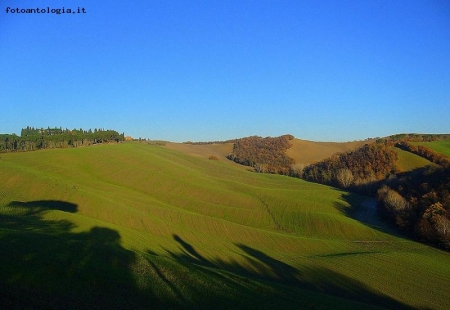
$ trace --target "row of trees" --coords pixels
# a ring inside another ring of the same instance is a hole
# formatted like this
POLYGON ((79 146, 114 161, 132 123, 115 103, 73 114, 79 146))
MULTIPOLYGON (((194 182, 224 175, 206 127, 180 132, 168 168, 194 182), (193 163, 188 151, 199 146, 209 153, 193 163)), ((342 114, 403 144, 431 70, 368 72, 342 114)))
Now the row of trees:
POLYGON ((71 130, 59 128, 36 129, 32 127, 28 127, 21 130, 21 136, 17 136, 16 134, 0 134, 0 152, 32 151, 34 150, 50 148, 62 148, 83 146, 101 143, 112 142, 117 142, 124 141, 124 133, 120 134, 114 130, 95 129, 91 130, 75 129, 71 130))
POLYGON ((450 135, 446 134, 415 134, 412 133, 408 134, 398 134, 390 136, 386 138, 380 139, 377 140, 379 141, 403 142, 428 142, 441 140, 450 139, 450 135))
POLYGON ((286 150, 291 147, 290 140, 295 138, 291 135, 285 135, 278 137, 268 137, 264 138, 257 136, 253 136, 239 139, 235 141, 232 152, 227 158, 241 164, 252 167, 258 172, 265 172, 282 174, 286 175, 290 174, 291 167, 294 163, 294 160, 286 155, 286 150))
POLYGON ((427 147, 423 146, 416 146, 412 144, 405 141, 404 141, 397 143, 395 146, 399 148, 407 151, 422 157, 432 162, 444 167, 450 167, 450 162, 448 157, 442 154, 438 153, 427 147))
POLYGON ((22 128, 21 131, 21 137, 41 135, 47 136, 63 134, 89 134, 89 135, 107 131, 109 131, 102 128, 97 129, 96 127, 93 131, 92 129, 84 130, 82 128, 78 129, 74 129, 70 130, 66 128, 64 129, 61 127, 57 128, 57 127, 53 128, 47 127, 45 130, 43 127, 39 128, 32 127, 30 126, 25 127, 27 128, 22 128))

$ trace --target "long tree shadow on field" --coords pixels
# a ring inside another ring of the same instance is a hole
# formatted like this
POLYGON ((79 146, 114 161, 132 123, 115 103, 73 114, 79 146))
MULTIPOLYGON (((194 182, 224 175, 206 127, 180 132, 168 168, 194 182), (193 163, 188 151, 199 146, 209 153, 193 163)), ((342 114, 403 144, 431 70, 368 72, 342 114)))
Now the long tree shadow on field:
POLYGON ((44 211, 55 210, 73 213, 77 212, 77 205, 63 201, 44 200, 40 201, 23 202, 13 201, 4 208, 8 211, 0 213, 0 308, 7 309, 25 308, 34 309, 123 309, 138 308, 143 305, 152 306, 154 301, 151 292, 139 292, 135 280, 129 268, 136 260, 135 254, 120 245, 120 236, 117 231, 100 227, 93 227, 89 231, 76 233, 71 231, 76 226, 68 220, 43 220, 44 211))
POLYGON ((281 285, 308 290, 321 294, 329 295, 373 306, 400 309, 410 309, 410 307, 383 294, 372 289, 363 283, 359 281, 325 268, 321 268, 316 267, 299 270, 258 250, 243 244, 235 244, 243 253, 244 262, 230 261, 225 261, 219 258, 208 260, 196 251, 194 247, 183 239, 178 235, 174 234, 173 238, 180 246, 181 253, 175 253, 171 251, 167 251, 172 257, 178 261, 185 263, 186 262, 210 268, 220 268, 251 279, 255 279, 277 283, 281 285))
MULTIPOLYGON (((15 201, 0 209, 0 309, 119 309, 216 308, 254 308, 258 305, 271 308, 297 308, 296 289, 300 288, 391 308, 405 308, 402 304, 371 290, 363 284, 344 276, 325 269, 299 270, 260 251, 243 244, 236 244, 237 250, 241 251, 245 263, 206 258, 188 242, 176 234, 173 241, 180 246, 181 253, 170 253, 174 260, 156 256, 150 249, 147 254, 140 255, 121 247, 119 232, 108 228, 94 227, 87 231, 75 232, 76 226, 71 221, 46 219, 47 212, 53 210, 61 212, 77 213, 78 205, 62 201, 43 200, 41 201, 21 202, 15 201), (286 295, 285 290, 294 289, 295 294, 286 295)), ((67 219, 73 215, 67 214, 67 219)))

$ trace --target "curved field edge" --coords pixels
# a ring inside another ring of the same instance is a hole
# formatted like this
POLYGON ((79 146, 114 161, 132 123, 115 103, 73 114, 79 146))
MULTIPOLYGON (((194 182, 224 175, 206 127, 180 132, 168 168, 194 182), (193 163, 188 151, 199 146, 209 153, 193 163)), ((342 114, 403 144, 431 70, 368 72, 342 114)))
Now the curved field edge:
MULTIPOLYGON (((17 254, 17 261, 29 259, 33 266, 40 266, 39 262, 47 257, 43 249, 50 247, 42 236, 55 235, 64 236, 62 244, 54 245, 56 253, 72 252, 66 244, 101 244, 112 257, 108 271, 114 276, 114 260, 119 266, 123 252, 127 273, 116 278, 127 277, 130 291, 138 282, 153 300, 175 304, 184 299, 186 304, 201 303, 207 285, 218 290, 224 286, 224 300, 239 299, 241 286, 224 280, 225 275, 248 284, 251 299, 261 297, 260 284, 273 291, 272 297, 287 295, 288 305, 312 306, 314 300, 328 308, 331 304, 322 304, 322 296, 304 303, 296 297, 301 291, 328 295, 333 302, 339 296, 349 300, 388 307, 401 306, 448 308, 449 293, 442 289, 450 278, 449 255, 388 233, 381 227, 371 226, 347 216, 363 198, 327 187, 281 176, 250 173, 224 161, 212 161, 155 146, 128 143, 124 144, 65 150, 51 150, 28 153, 2 154, 0 172, 4 180, 1 189, 1 250, 10 249, 15 239, 22 248, 17 254), (184 268, 193 268, 199 274, 197 280, 178 274, 184 268), (32 236, 44 244, 38 249, 29 249, 27 241, 32 236), (166 289, 160 292, 145 281, 164 281, 166 289), (26 212, 19 219, 11 220, 15 211, 26 212), (29 218, 26 233, 22 234, 24 218, 29 218), (137 269, 135 260, 148 261, 137 269), (214 284, 207 282, 212 272, 214 284)), ((89 246, 82 252, 87 256, 86 271, 99 266, 95 248, 89 246)), ((5 275, 4 279, 17 278, 23 264, 5 275)), ((32 267, 24 269, 36 279, 47 270, 35 271, 32 267)), ((13 264, 7 254, 3 259, 3 265, 13 264)), ((72 261, 77 270, 86 270, 72 261)), ((70 277, 61 270, 61 277, 70 277)))
POLYGON ((442 141, 424 142, 414 142, 411 144, 416 145, 421 145, 429 148, 435 151, 436 152, 449 156, 450 156, 450 140, 440 140, 442 141))
POLYGON ((437 165, 433 163, 426 159, 422 157, 407 151, 401 149, 396 147, 393 148, 398 155, 397 168, 400 172, 404 172, 411 171, 418 168, 422 168, 430 165, 434 166, 437 165))

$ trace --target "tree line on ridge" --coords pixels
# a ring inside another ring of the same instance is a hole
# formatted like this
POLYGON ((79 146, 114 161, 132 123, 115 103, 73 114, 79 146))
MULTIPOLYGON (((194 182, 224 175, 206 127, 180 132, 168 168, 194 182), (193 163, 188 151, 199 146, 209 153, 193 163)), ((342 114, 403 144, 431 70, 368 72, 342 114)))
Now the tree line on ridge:
POLYGON ((91 129, 87 130, 79 129, 71 129, 73 130, 58 128, 36 128, 28 126, 21 130, 21 135, 19 136, 15 134, 0 134, 0 152, 6 152, 29 151, 51 148, 64 148, 84 146, 102 143, 117 142, 125 141, 124 133, 120 134, 117 131, 109 129, 91 129))

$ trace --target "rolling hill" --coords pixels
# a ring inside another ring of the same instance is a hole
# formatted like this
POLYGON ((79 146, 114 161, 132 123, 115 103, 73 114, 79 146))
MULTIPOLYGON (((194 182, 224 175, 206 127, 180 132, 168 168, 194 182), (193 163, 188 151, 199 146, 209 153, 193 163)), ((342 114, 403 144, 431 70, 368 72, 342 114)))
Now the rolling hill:
MULTIPOLYGON (((369 144, 375 142, 373 140, 346 142, 320 142, 304 140, 294 138, 290 142, 293 146, 286 151, 286 155, 294 159, 295 163, 305 165, 318 162, 330 157, 335 154, 352 151, 368 143, 369 144)), ((205 158, 212 156, 222 160, 227 160, 227 156, 232 152, 233 147, 233 143, 190 144, 186 143, 176 143, 166 142, 164 147, 174 150, 193 156, 205 158)), ((397 153, 398 157, 397 167, 399 172, 405 172, 424 167, 429 165, 434 166, 435 164, 424 158, 396 147, 391 148, 397 153)), ((436 151, 449 155, 445 153, 449 148, 449 142, 445 140, 441 141, 416 143, 418 145, 428 146, 436 151)), ((236 165, 233 161, 232 163, 243 169, 248 169, 248 167, 236 165)))
POLYGON ((219 159, 224 159, 225 161, 227 155, 231 154, 233 147, 233 143, 219 143, 203 144, 199 144, 177 143, 167 142, 164 146, 169 149, 181 152, 193 156, 207 158, 211 155, 215 156, 219 159))
MULTIPOLYGON (((336 153, 339 153, 355 149, 364 145, 364 144, 373 142, 373 140, 364 141, 342 142, 318 142, 299 139, 295 138, 289 142, 293 145, 287 150, 286 154, 290 157, 294 159, 296 163, 308 164, 320 161, 336 153)), ((232 151, 233 147, 233 143, 222 143, 200 144, 176 143, 167 142, 164 146, 170 149, 175 150, 191 155, 201 157, 208 157, 209 155, 213 155, 224 160, 232 151)))
POLYGON ((373 219, 362 216, 370 211, 368 198, 329 187, 279 175, 252 173, 225 158, 229 145, 175 145, 157 146, 131 142, 122 144, 1 154, 0 163, 1 184, 0 189, 0 302, 4 307, 67 308, 195 308, 317 308, 321 309, 378 308, 420 308, 443 309, 450 307, 450 294, 446 288, 450 278, 450 255, 445 252, 408 240, 373 219), (208 160, 208 155, 216 155, 220 160, 208 160))
POLYGON ((336 153, 341 153, 359 148, 360 147, 367 143, 372 143, 373 140, 360 141, 346 142, 319 142, 297 139, 291 140, 292 146, 287 152, 287 155, 295 160, 296 163, 307 164, 311 164, 320 161, 329 157, 336 153))

